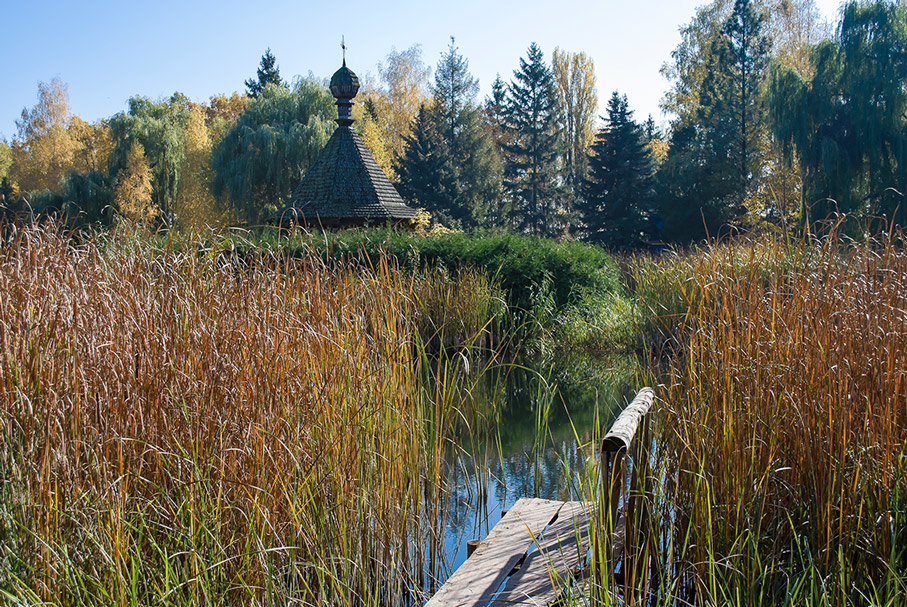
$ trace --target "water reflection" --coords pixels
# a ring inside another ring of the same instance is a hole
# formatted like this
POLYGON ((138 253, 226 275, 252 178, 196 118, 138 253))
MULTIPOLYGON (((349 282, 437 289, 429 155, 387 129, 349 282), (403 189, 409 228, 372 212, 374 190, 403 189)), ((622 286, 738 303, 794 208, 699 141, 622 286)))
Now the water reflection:
POLYGON ((461 410, 457 441, 452 445, 446 461, 447 488, 441 514, 444 518, 441 557, 426 573, 438 586, 466 559, 466 540, 483 538, 520 496, 567 500, 589 499, 594 482, 591 469, 600 427, 611 422, 615 414, 635 394, 637 367, 635 359, 616 357, 597 358, 572 356, 541 362, 515 361, 472 373, 462 372, 461 381, 468 386, 461 410))

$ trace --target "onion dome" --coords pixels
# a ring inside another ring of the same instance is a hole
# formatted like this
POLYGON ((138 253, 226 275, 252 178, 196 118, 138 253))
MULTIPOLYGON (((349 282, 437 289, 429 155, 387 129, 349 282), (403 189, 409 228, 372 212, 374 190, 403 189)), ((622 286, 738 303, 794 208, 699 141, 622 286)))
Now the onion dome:
POLYGON ((347 67, 344 60, 343 66, 334 73, 330 82, 330 89, 333 96, 337 99, 351 99, 356 96, 359 89, 359 81, 357 75, 347 67))

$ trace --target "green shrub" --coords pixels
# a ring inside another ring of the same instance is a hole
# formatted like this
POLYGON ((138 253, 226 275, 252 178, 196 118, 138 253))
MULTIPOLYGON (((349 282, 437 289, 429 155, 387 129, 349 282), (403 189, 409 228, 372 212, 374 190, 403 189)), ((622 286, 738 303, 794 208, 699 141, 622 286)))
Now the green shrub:
POLYGON ((605 251, 597 247, 577 242, 559 242, 549 239, 509 234, 472 236, 461 233, 430 236, 421 236, 388 229, 359 229, 327 234, 280 237, 265 234, 264 239, 291 249, 309 250, 314 249, 331 258, 357 257, 365 261, 379 258, 382 252, 393 257, 404 267, 424 269, 440 266, 452 271, 471 267, 483 270, 504 289, 512 306, 529 309, 532 303, 532 294, 547 278, 556 307, 560 309, 577 303, 590 294, 622 293, 617 266, 605 251))

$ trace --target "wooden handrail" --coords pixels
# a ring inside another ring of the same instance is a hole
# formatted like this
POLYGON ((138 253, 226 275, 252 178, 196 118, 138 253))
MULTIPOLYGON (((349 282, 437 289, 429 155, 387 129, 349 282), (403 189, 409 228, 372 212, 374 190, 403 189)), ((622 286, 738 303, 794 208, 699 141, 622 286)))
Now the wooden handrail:
POLYGON ((649 453, 650 443, 648 414, 653 406, 655 396, 653 388, 646 387, 641 389, 631 403, 620 413, 602 440, 600 456, 601 480, 597 520, 599 532, 596 536, 596 542, 603 541, 593 552, 605 561, 594 567, 596 574, 611 578, 611 583, 599 578, 595 592, 608 592, 614 582, 614 568, 619 560, 623 561, 622 572, 624 593, 628 590, 626 573, 636 569, 637 565, 633 548, 651 540, 646 535, 647 527, 643 519, 647 517, 645 497, 651 490, 649 453), (632 474, 627 487, 625 475, 628 471, 624 456, 629 453, 633 459, 632 474))
POLYGON ((622 411, 602 441, 601 453, 615 453, 619 451, 629 449, 642 419, 648 412, 654 402, 654 389, 645 386, 638 393, 631 403, 622 411))

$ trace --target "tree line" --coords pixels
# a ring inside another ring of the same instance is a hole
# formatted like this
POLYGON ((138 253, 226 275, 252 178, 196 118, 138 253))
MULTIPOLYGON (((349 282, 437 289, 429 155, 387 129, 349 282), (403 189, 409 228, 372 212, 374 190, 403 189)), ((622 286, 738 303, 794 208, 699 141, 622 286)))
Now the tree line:
MULTIPOLYGON (((614 248, 632 248, 659 240, 685 242, 728 231, 804 224, 814 228, 836 213, 903 221, 907 150, 907 4, 880 0, 847 3, 834 29, 822 20, 812 0, 712 0, 681 28, 681 41, 661 71, 671 84, 661 104, 671 118, 663 133, 652 120, 637 121, 626 96, 613 91, 600 121, 594 64, 587 54, 555 49, 550 58, 533 42, 507 82, 499 74, 487 98, 479 100, 479 86, 453 39, 433 70, 424 64, 419 46, 389 53, 374 79, 366 77, 354 108, 355 128, 408 203, 427 210, 436 224, 466 230, 504 230, 560 238, 579 238, 614 248)), ((61 213, 72 223, 138 222, 154 227, 189 229, 261 223, 286 201, 331 134, 336 112, 324 82, 308 78, 286 83, 269 48, 244 92, 196 103, 177 92, 169 100, 130 99, 127 110, 91 125, 70 113, 65 85, 57 80, 39 86, 38 104, 23 111, 14 140, 0 143, 0 196, 9 212, 61 213)))

